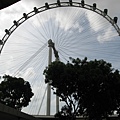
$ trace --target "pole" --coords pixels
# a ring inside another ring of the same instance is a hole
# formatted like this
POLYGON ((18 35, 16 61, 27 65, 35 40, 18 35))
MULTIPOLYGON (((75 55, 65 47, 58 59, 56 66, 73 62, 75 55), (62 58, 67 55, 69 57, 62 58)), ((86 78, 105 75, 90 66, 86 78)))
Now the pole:
MULTIPOLYGON (((59 57, 58 52, 55 48, 54 44, 51 39, 48 41, 49 52, 48 65, 50 65, 52 61, 52 49, 53 49, 56 60, 57 61, 59 61, 59 57)), ((51 86, 48 82, 47 87, 47 108, 46 115, 50 116, 48 115, 50 115, 51 103, 51 86)), ((59 98, 56 94, 56 113, 60 112, 59 111, 59 98)), ((56 90, 57 90, 57 89, 56 88, 56 90)))
MULTIPOLYGON (((56 113, 60 112, 59 111, 59 98, 56 94, 56 113)), ((57 89, 56 88, 56 90, 57 90, 57 89)))
MULTIPOLYGON (((50 116, 51 102, 51 86, 48 82, 47 87, 47 109, 46 107, 47 111, 46 109, 46 115, 50 116)), ((53 43, 51 39, 48 41, 49 52, 48 63, 49 66, 51 64, 52 60, 52 49, 53 43)))

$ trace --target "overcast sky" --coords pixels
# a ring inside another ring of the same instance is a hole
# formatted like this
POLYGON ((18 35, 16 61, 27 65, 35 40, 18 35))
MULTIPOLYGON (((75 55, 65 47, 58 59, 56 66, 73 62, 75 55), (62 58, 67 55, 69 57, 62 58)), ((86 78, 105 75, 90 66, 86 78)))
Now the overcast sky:
MULTIPOLYGON (((7 28, 11 27, 9 26, 12 25, 12 21, 15 19, 19 19, 19 18, 23 16, 21 15, 25 12, 30 12, 33 8, 33 7, 37 6, 38 7, 43 6, 45 2, 52 3, 57 1, 55 0, 45 0, 47 1, 41 0, 21 0, 21 1, 11 6, 0 11, 0 28, 1 26, 0 31, 0 38, 2 37, 4 29, 7 28)), ((103 0, 105 1, 97 0, 86 0, 85 2, 91 5, 94 3, 97 3, 97 7, 101 9, 101 10, 105 8, 107 8, 109 10, 109 14, 111 17, 118 16, 120 19, 119 15, 120 16, 119 8, 120 2, 120 0, 103 0)), ((76 1, 81 1, 79 0, 73 0, 76 1)), ((67 2, 69 0, 66 0, 67 2)), ((60 1, 65 1, 63 0, 60 1)))
MULTIPOLYGON (((33 10, 33 7, 39 7, 43 6, 45 2, 52 3, 56 2, 56 0, 45 0, 47 1, 41 0, 21 0, 21 1, 0 11, 0 38, 1 40, 4 34, 5 34, 4 30, 7 28, 9 28, 13 25, 13 21, 16 20, 20 19, 23 15, 23 13, 27 13, 33 10)), ((112 25, 111 27, 106 27, 106 30, 104 34, 101 32, 104 32, 104 29, 102 25, 103 19, 99 19, 98 17, 93 15, 93 17, 89 12, 84 15, 86 15, 84 19, 85 20, 82 19, 82 13, 78 12, 81 16, 80 18, 84 21, 87 23, 90 23, 87 25, 92 27, 90 28, 96 32, 97 31, 99 31, 101 35, 97 34, 94 37, 101 43, 103 43, 105 39, 102 38, 106 38, 106 41, 112 40, 109 38, 115 35, 114 33, 111 29, 112 25), (97 23, 91 20, 93 20, 94 17, 97 21, 97 23)), ((112 18, 115 16, 119 17, 118 18, 118 24, 120 27, 120 14, 119 10, 120 0, 103 0, 105 1, 97 0, 85 0, 86 4, 88 4, 92 5, 93 3, 97 3, 97 8, 98 8, 102 10, 106 8, 107 8, 109 12, 108 13, 112 18)), ((116 41, 118 42, 113 44, 116 45, 116 49, 114 46, 112 46, 113 50, 109 50, 112 49, 106 44, 105 43, 103 47, 104 49, 100 49, 101 51, 98 50, 97 48, 98 46, 97 42, 90 46, 88 42, 88 46, 89 48, 88 50, 94 46, 94 49, 97 49, 98 51, 98 53, 101 52, 101 53, 107 52, 106 46, 108 46, 108 48, 109 54, 105 54, 107 55, 109 59, 117 61, 114 65, 119 66, 118 68, 120 68, 120 62, 116 60, 116 59, 120 58, 119 53, 119 48, 120 42, 116 41), (117 57, 116 55, 115 57, 115 53, 112 57, 111 53, 112 54, 116 52, 117 57)), ((43 16, 41 23, 42 22, 47 22, 45 23, 49 25, 48 22, 50 21, 54 27, 55 30, 55 22, 60 23, 60 34, 62 30, 68 34, 67 30, 71 27, 78 17, 74 16, 74 18, 72 18, 69 16, 71 19, 71 20, 67 26, 65 26, 66 21, 67 23, 66 19, 61 19, 65 13, 65 12, 61 10, 59 13, 60 16, 56 18, 55 17, 54 15, 51 17, 54 17, 48 21, 46 21, 43 16), (54 18, 56 19, 54 21, 53 18, 54 18)), ((19 59, 15 61, 14 60, 15 55, 18 56, 15 58, 20 58, 21 56, 23 57, 22 53, 24 52, 19 51, 17 52, 21 52, 19 55, 19 53, 11 55, 8 56, 6 61, 5 62, 6 57, 2 58, 2 56, 1 56, 0 60, 6 63, 4 63, 3 67, 1 62, 0 66, 1 64, 0 68, 3 68, 5 69, 6 67, 6 71, 11 74, 11 71, 8 71, 8 66, 10 69, 10 67, 14 68, 16 66, 13 64, 17 63, 19 59)), ((35 62, 37 63, 32 63, 32 65, 27 67, 25 71, 20 71, 19 75, 20 74, 22 74, 23 77, 27 79, 29 78, 32 79, 35 75, 37 76, 40 67, 41 68, 46 67, 40 65, 38 69, 37 67, 35 70, 32 66, 33 64, 37 65, 38 58, 35 58, 35 62)), ((77 19, 77 24, 75 24, 72 28, 72 30, 76 30, 74 32, 78 29, 79 31, 77 32, 82 33, 84 30, 77 19)), ((40 96, 37 96, 38 95, 39 87, 39 83, 38 85, 36 81, 36 86, 34 86, 34 92, 37 93, 36 97, 34 100, 36 103, 39 103, 40 96)), ((41 57, 38 59, 44 62, 45 62, 48 60, 45 55, 48 49, 44 49, 42 54, 44 57, 45 58, 41 57)), ((19 49, 21 46, 14 46, 14 48, 12 48, 9 44, 7 47, 8 52, 9 51, 13 49, 14 53, 17 48, 19 49)), ((27 41, 26 40, 26 44, 25 43, 22 47, 25 53, 28 48, 24 48, 24 45, 27 45, 31 46, 34 44, 27 41)), ((57 48, 61 51, 57 51, 60 52, 64 55, 63 58, 64 58, 68 55, 67 54, 63 54, 65 51, 60 48, 63 44, 64 45, 61 41, 61 46, 60 46, 57 48)), ((27 30, 27 32, 30 28, 33 33, 33 28, 29 26, 31 21, 29 21, 28 24, 25 24, 27 28, 27 30)), ((35 53, 35 48, 42 44, 39 43, 38 45, 36 44, 33 49, 35 53)), ((34 105, 30 108, 37 108, 38 111, 37 105, 38 106, 37 104, 36 104, 32 104, 34 105)), ((66 45, 72 46, 71 45, 75 43, 74 42, 73 40, 71 44, 68 44, 65 40, 66 45)), ((38 23, 34 22, 34 26, 35 25, 41 30, 38 25, 38 23)), ((22 62, 23 62, 26 57, 28 54, 26 53, 22 62)), ((42 86, 42 88, 43 92, 45 91, 45 87, 42 86)), ((19 44, 23 43, 22 42, 22 39, 20 39, 19 44)), ((104 55, 99 55, 99 59, 101 57, 104 57, 104 55)), ((80 47, 79 44, 77 45, 73 47, 80 47)), ((22 30, 21 32, 24 36, 24 32, 22 30)), ((55 103, 55 99, 51 102, 54 103, 55 103)), ((34 31, 36 34, 37 36, 38 34, 38 33, 34 31)), ((71 35, 73 31, 70 31, 70 33, 71 35)), ((65 50, 66 49, 67 50, 65 46, 63 46, 65 50)), ((25 110, 27 111, 26 112, 30 109, 29 108, 25 110)), ((67 0, 60 0, 63 1, 69 1, 67 0)), ((72 53, 70 52, 72 51, 68 50, 69 53, 72 53)), ((33 81, 30 83, 35 84, 33 81)), ((24 31, 26 28, 24 27, 23 27, 24 31)), ((26 36, 28 36, 28 33, 26 33, 26 36)), ((29 38, 33 38, 31 36, 31 34, 29 38)), ((76 1, 81 1, 79 0, 73 0, 76 1)), ((38 41, 36 40, 35 42, 37 43, 38 41)), ((70 36, 67 37, 70 39, 70 36)), ((0 69, 0 73, 2 70, 0 69)), ((76 43, 79 42, 78 40, 76 43)), ((14 41, 14 42, 18 43, 15 41, 14 41)), ((39 74, 42 75, 42 74, 43 73, 39 74)), ((54 104, 51 105, 54 106, 54 104)), ((82 44, 81 47, 82 49, 82 44)), ((30 57, 32 56, 27 56, 30 57)), ((35 78, 38 79, 37 77, 35 78)))

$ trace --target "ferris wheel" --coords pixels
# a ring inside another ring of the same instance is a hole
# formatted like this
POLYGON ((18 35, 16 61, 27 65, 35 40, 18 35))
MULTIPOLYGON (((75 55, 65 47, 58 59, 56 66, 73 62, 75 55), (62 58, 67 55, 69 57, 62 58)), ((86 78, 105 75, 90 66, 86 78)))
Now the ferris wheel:
MULTIPOLYGON (((81 2, 74 2, 71 0, 68 2, 60 2, 60 0, 57 0, 57 3, 48 4, 46 2, 44 6, 38 8, 34 7, 33 11, 27 13, 23 13, 23 17, 16 21, 16 20, 13 21, 13 25, 9 29, 5 29, 5 34, 0 41, 0 74, 2 75, 7 74, 18 77, 22 77, 31 83, 32 88, 35 95, 30 104, 26 110, 28 113, 33 114, 37 113, 42 114, 40 110, 45 108, 46 102, 44 102, 45 94, 47 90, 44 81, 43 71, 48 64, 49 54, 49 41, 53 41, 54 47, 52 46, 54 53, 58 53, 60 61, 65 62, 69 61, 69 57, 78 58, 82 59, 86 56, 89 60, 98 59, 103 59, 108 62, 112 63, 113 67, 120 70, 120 61, 119 63, 120 55, 119 49, 120 43, 120 30, 117 24, 118 17, 111 18, 108 14, 108 10, 106 9, 102 10, 98 9, 96 3, 94 3, 91 5, 86 4, 84 0, 81 0, 81 2)), ((56 56, 52 53, 52 61, 56 60, 56 56)), ((54 107, 55 98, 53 98, 52 104, 54 107)))

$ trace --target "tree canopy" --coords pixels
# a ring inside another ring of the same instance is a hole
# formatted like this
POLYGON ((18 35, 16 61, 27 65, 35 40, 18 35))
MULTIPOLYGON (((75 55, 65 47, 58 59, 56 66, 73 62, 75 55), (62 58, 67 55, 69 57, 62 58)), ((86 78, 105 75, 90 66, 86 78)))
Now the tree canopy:
POLYGON ((103 118, 108 118, 109 115, 113 115, 115 110, 116 112, 117 110, 117 114, 120 114, 120 75, 118 70, 113 69, 111 64, 103 60, 94 60, 88 61, 86 57, 82 60, 78 58, 76 59, 70 58, 71 61, 66 63, 66 64, 62 62, 58 61, 53 62, 44 70, 45 80, 46 83, 50 83, 55 94, 60 97, 60 100, 65 102, 65 107, 64 105, 59 113, 60 116, 67 116, 73 118, 77 116, 86 116, 91 120, 100 120, 103 118))
POLYGON ((6 105, 16 109, 21 110, 23 106, 24 107, 28 106, 28 105, 31 100, 30 100, 33 95, 34 95, 32 91, 31 87, 28 81, 26 81, 22 78, 18 78, 7 75, 4 75, 3 78, 3 80, 0 85, 0 102, 6 105))

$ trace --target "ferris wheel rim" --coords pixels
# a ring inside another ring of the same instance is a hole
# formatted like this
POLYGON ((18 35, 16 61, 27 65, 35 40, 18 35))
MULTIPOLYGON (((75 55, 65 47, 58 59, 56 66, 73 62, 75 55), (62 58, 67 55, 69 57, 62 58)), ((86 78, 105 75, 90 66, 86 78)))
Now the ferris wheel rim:
POLYGON ((73 1, 65 2, 60 2, 60 0, 58 4, 58 2, 56 3, 50 3, 52 4, 45 3, 45 6, 43 6, 38 8, 34 7, 34 10, 26 14, 27 13, 23 13, 23 17, 22 17, 16 21, 15 19, 13 22, 14 23, 9 29, 5 29, 5 33, 6 32, 2 39, 1 41, 0 39, 0 55, 1 53, 3 48, 8 39, 11 35, 19 26, 30 18, 45 11, 56 8, 61 7, 61 8, 64 7, 74 7, 81 8, 89 10, 98 14, 108 21, 115 29, 119 36, 120 36, 120 29, 118 25, 116 24, 118 23, 115 23, 114 19, 113 19, 107 14, 103 11, 96 7, 94 7, 94 4, 97 4, 95 3, 94 2, 93 6, 92 6, 88 4, 77 2, 71 2, 73 1))

